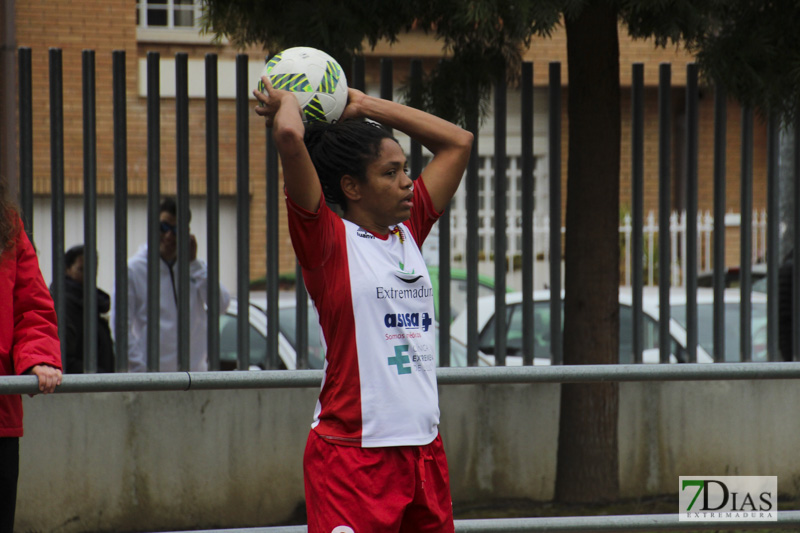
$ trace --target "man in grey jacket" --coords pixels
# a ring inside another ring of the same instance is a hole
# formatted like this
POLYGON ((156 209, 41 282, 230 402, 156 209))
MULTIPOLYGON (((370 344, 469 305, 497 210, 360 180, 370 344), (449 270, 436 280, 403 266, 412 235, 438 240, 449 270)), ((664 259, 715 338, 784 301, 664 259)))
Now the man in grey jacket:
MULTIPOLYGON (((178 371, 178 308, 177 289, 178 285, 177 256, 177 206, 174 199, 167 198, 161 202, 159 218, 160 222, 159 264, 160 294, 160 371, 178 371)), ((147 368, 147 247, 145 243, 128 262, 128 348, 129 372, 145 372, 147 368)), ((207 346, 207 313, 206 309, 208 286, 206 265, 197 259, 197 242, 194 235, 190 235, 190 371, 208 371, 207 346)), ((220 284, 220 312, 224 312, 229 305, 230 295, 224 287, 220 284)))

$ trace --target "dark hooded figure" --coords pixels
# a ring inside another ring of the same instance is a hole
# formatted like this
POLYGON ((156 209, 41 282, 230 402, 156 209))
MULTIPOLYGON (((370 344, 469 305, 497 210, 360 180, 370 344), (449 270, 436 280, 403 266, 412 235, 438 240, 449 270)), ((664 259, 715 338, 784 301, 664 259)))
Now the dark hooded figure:
MULTIPOLYGON (((79 245, 71 248, 65 253, 65 306, 64 310, 65 334, 64 344, 65 358, 64 364, 65 373, 84 373, 84 355, 89 349, 84 343, 84 289, 83 285, 84 275, 84 245, 79 245)), ((97 346, 98 350, 97 373, 113 373, 115 368, 113 343, 108 322, 104 315, 108 314, 110 307, 110 295, 98 288, 96 292, 97 302, 97 346)))

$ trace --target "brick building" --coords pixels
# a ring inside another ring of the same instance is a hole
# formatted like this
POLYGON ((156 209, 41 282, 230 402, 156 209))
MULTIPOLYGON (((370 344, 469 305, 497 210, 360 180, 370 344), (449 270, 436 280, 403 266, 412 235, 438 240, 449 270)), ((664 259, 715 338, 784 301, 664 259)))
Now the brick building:
MULTIPOLYGON (((161 193, 174 195, 176 169, 174 83, 170 77, 176 52, 188 53, 190 85, 190 169, 193 218, 192 228, 201 242, 199 255, 203 256, 203 221, 206 189, 205 114, 203 95, 203 61, 206 54, 218 54, 220 87, 219 117, 222 266, 222 282, 235 291, 235 268, 228 258, 235 257, 236 141, 232 65, 238 53, 249 54, 249 77, 256 81, 265 53, 259 49, 238 50, 199 34, 193 26, 199 13, 194 3, 165 0, 161 3, 125 0, 0 0, 4 17, 2 40, 3 80, 0 84, 0 172, 17 177, 15 73, 17 47, 31 47, 33 72, 33 126, 35 214, 49 209, 50 167, 49 88, 43 81, 48 79, 48 49, 62 49, 63 73, 65 190, 67 195, 67 247, 82 238, 80 210, 83 181, 81 50, 95 50, 97 101, 98 232, 113 226, 113 202, 112 51, 123 50, 126 56, 129 222, 129 252, 134 251, 143 240, 141 226, 144 216, 147 174, 145 55, 152 50, 161 54, 161 193)), ((656 48, 651 41, 630 41, 623 26, 620 30, 622 109, 621 205, 630 206, 630 86, 632 62, 644 62, 646 91, 645 132, 645 211, 658 209, 657 117, 658 65, 664 61, 672 64, 673 183, 672 200, 675 210, 683 207, 684 172, 682 158, 686 65, 692 58, 677 48, 656 48)), ((537 206, 547 206, 547 63, 561 60, 564 91, 562 107, 562 183, 567 175, 567 103, 566 34, 561 28, 548 39, 534 38, 524 58, 534 63, 536 187, 537 206)), ((265 136, 262 118, 249 114, 250 215, 250 278, 265 275, 265 136)), ((379 58, 393 58, 395 85, 403 84, 412 58, 422 58, 427 66, 439 58, 442 47, 423 32, 412 32, 393 45, 382 43, 367 53, 367 90, 377 94, 379 58)), ((699 107, 699 206, 702 211, 712 209, 713 137, 713 90, 701 87, 699 107)), ((731 100, 728 106, 726 203, 729 211, 739 213, 741 109, 731 100)), ((757 119, 754 137, 754 208, 766 206, 766 126, 757 119)), ((509 157, 519 153, 518 89, 510 88, 508 117, 509 157)), ((47 217, 37 218, 35 230, 46 279, 50 271, 47 217)), ((283 211, 280 215, 280 271, 295 269, 283 211)), ((113 271, 111 247, 100 248, 99 285, 110 290, 113 271)), ((480 155, 490 159, 493 149, 491 120, 485 120, 479 134, 480 155)), ((739 264, 737 239, 728 239, 726 264, 739 264)), ((99 232, 98 242, 105 242, 99 232)))

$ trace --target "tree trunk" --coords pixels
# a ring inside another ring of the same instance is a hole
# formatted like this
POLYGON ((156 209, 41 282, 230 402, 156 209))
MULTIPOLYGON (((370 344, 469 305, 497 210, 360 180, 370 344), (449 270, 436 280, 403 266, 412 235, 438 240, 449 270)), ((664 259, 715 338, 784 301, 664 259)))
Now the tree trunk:
MULTIPOLYGON (((620 112, 619 56, 616 12, 607 2, 592 2, 578 17, 566 20, 569 86, 568 109, 569 128, 565 255, 565 289, 564 364, 612 364, 618 362, 619 330, 619 226, 620 112)), ((616 500, 619 490, 617 419, 618 415, 618 383, 597 384, 562 384, 555 498, 562 502, 600 502, 616 500)))

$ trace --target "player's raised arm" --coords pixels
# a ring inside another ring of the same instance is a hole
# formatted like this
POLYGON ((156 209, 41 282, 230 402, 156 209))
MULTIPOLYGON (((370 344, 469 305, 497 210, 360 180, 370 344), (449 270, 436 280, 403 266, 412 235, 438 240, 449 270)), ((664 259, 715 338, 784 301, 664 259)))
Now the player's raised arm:
POLYGON ((265 118, 266 126, 271 129, 283 167, 284 180, 287 194, 297 205, 309 211, 316 212, 319 207, 322 190, 317 174, 304 143, 305 128, 301 117, 299 104, 292 93, 274 88, 266 75, 261 77, 266 94, 256 90, 253 93, 261 105, 256 108, 256 113, 265 118))
POLYGON ((434 154, 434 158, 425 168, 422 173, 422 178, 429 193, 435 209, 439 211, 445 209, 458 187, 469 160, 473 139, 472 133, 438 117, 419 110, 386 100, 369 96, 350 88, 348 105, 343 114, 343 118, 356 117, 365 117, 402 132, 419 142, 434 154))

